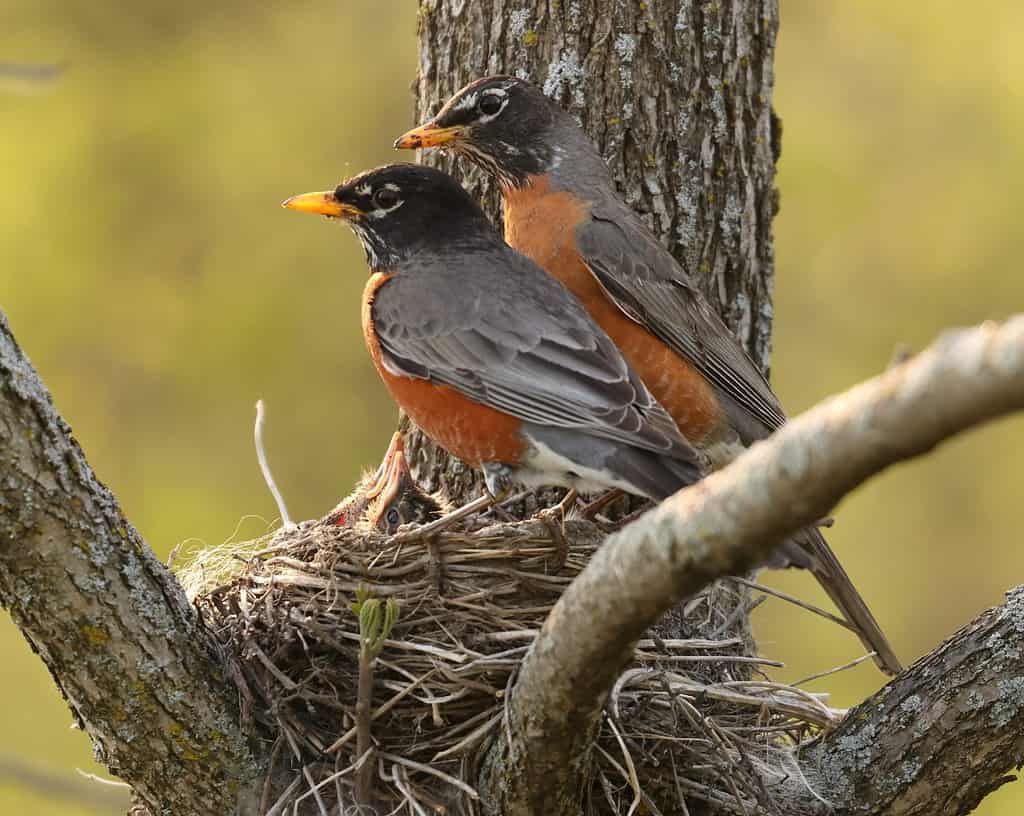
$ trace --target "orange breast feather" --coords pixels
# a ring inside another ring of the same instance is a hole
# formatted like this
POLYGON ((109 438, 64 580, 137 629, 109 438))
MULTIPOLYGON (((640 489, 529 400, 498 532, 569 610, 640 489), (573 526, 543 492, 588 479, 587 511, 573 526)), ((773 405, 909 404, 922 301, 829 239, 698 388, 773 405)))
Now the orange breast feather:
POLYGON ((525 443, 519 432, 520 422, 513 417, 468 399, 449 386, 436 384, 424 379, 394 375, 383 365, 381 348, 373 323, 373 301, 378 290, 392 277, 394 273, 376 273, 370 277, 364 290, 362 309, 362 322, 365 340, 372 359, 382 379, 395 400, 419 428, 444 449, 468 464, 478 467, 485 462, 498 462, 514 465, 518 463, 525 449, 525 443))
POLYGON ((505 240, 514 248, 532 259, 565 285, 583 304, 591 316, 609 336, 688 439, 696 445, 710 438, 726 419, 712 388, 695 368, 647 329, 631 319, 610 300, 579 254, 575 244, 575 230, 589 215, 589 206, 566 191, 551 191, 548 178, 539 176, 519 190, 505 190, 505 240))

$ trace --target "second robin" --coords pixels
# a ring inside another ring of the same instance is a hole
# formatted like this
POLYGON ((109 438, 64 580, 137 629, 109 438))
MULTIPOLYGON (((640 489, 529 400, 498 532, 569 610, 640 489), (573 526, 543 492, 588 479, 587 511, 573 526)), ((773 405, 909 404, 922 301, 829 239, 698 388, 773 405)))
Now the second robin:
POLYGON ((284 207, 341 219, 349 224, 362 243, 371 274, 364 291, 362 309, 364 336, 372 358, 391 395, 427 435, 456 457, 482 470, 491 496, 504 496, 513 483, 559 485, 590 491, 614 487, 659 500, 702 477, 705 464, 607 336, 569 292, 526 257, 509 248, 476 203, 454 179, 435 169, 411 165, 394 165, 363 173, 329 192, 300 195, 285 201, 284 207))
MULTIPOLYGON (((497 179, 502 189, 506 239, 510 245, 531 258, 576 295, 671 415, 680 429, 717 467, 725 464, 754 442, 769 435, 786 421, 785 413, 766 380, 684 270, 616 191, 605 160, 574 119, 535 87, 513 76, 494 76, 477 80, 456 93, 432 120, 398 138, 396 148, 444 148, 464 156, 497 179)), ((782 546, 771 566, 796 566, 810 570, 871 651, 882 671, 895 674, 903 668, 873 616, 819 530, 809 527, 782 546)))

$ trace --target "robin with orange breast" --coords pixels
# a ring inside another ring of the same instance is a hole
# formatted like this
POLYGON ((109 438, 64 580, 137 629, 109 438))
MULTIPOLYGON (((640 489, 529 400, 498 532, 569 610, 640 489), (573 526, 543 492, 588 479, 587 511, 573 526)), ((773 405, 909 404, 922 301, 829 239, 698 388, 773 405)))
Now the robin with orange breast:
POLYGON ((565 287, 504 242, 477 204, 454 179, 436 169, 413 165, 392 165, 363 173, 329 192, 298 195, 284 202, 285 207, 344 220, 361 240, 371 273, 363 294, 362 320, 367 347, 382 379, 399 405, 430 438, 457 458, 482 470, 491 496, 505 496, 512 484, 565 486, 587 492, 612 487, 659 500, 702 477, 705 464, 607 336, 565 287))
MULTIPOLYGON (((516 77, 496 76, 477 80, 456 93, 432 120, 398 138, 395 148, 443 148, 465 157, 498 180, 503 195, 505 238, 512 247, 533 259, 577 296, 594 320, 605 330, 687 438, 707 456, 713 466, 723 466, 756 440, 767 437, 787 420, 784 411, 765 379, 680 265, 617 192, 604 159, 573 118, 538 89, 516 77)), ((876 621, 818 529, 807 529, 783 546, 772 565, 809 568, 860 636, 884 672, 898 673, 902 667, 876 621)))

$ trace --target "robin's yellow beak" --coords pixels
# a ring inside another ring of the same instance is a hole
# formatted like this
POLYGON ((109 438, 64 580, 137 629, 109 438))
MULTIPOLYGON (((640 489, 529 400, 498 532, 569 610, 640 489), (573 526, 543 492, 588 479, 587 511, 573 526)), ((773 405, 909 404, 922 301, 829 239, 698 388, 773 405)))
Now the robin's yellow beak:
POLYGON ((283 207, 298 211, 324 215, 333 218, 353 219, 363 215, 362 211, 357 207, 337 200, 333 191, 300 194, 289 198, 282 203, 283 207))
POLYGON ((441 127, 433 120, 409 131, 397 139, 394 144, 394 149, 411 149, 440 147, 448 144, 462 137, 467 127, 462 125, 446 127, 441 127))

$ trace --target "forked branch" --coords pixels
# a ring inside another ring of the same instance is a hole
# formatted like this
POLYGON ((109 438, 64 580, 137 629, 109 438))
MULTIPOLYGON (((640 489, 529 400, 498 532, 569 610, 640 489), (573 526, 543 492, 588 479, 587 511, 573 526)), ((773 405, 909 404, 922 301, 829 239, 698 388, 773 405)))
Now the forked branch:
POLYGON ((677 494, 610 539, 561 597, 525 660, 507 711, 507 734, 493 744, 481 786, 495 806, 492 812, 510 814, 579 814, 581 793, 595 725, 610 688, 630 658, 635 642, 662 613, 721 576, 741 573, 764 560, 784 537, 826 515, 845 494, 892 463, 920 455, 960 431, 1024 407, 1024 315, 1005 322, 947 334, 925 352, 805 413, 722 471, 677 494))

